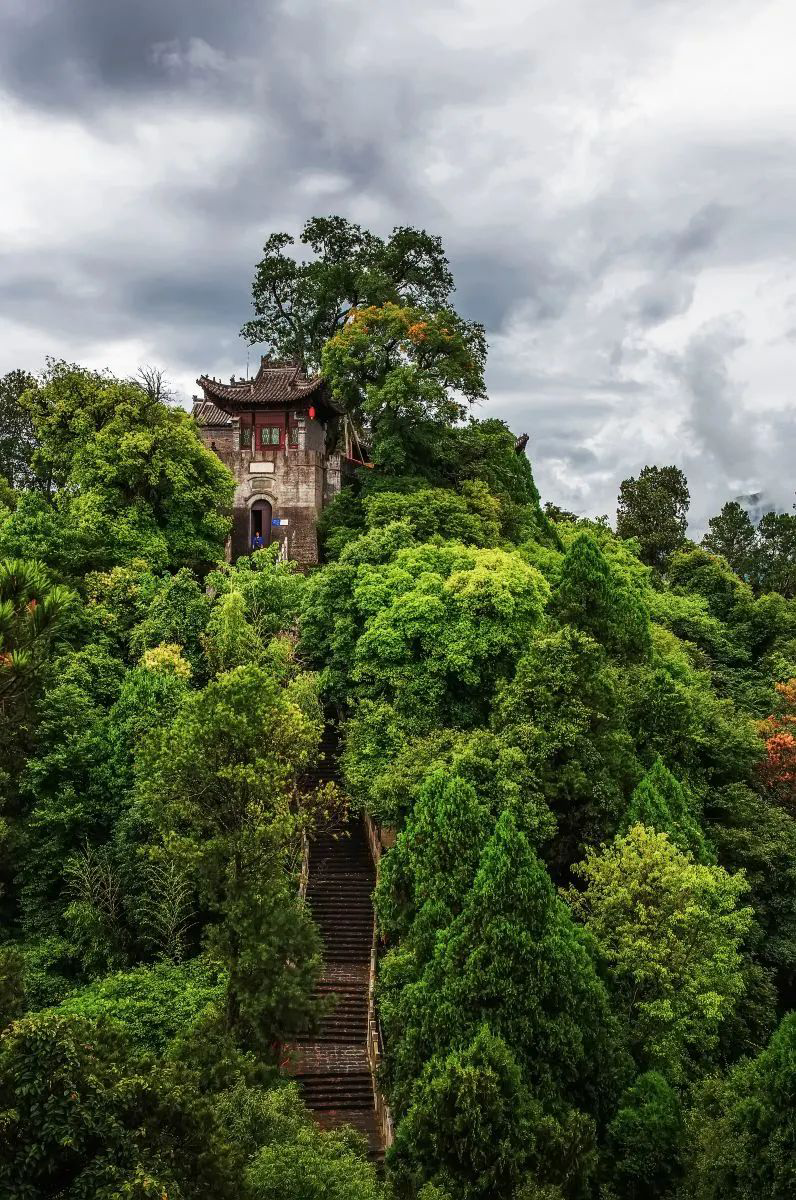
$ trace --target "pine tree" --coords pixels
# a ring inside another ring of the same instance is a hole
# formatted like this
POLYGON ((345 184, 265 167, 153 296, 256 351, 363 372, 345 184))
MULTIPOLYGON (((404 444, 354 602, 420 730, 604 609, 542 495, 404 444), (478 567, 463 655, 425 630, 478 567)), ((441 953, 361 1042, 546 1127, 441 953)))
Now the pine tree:
POLYGON ((540 1101, 559 1105, 565 1099, 596 1113, 614 1092, 616 1074, 622 1070, 621 1054, 617 1052, 609 1004, 588 949, 565 904, 557 896, 549 875, 508 811, 503 813, 482 853, 477 874, 461 913, 441 940, 426 977, 433 1007, 428 1015, 431 1040, 439 1045, 472 1037, 485 1019, 512 1049, 523 1068, 530 1087, 540 1101))
POLYGON ((392 1172, 402 1183, 427 1182, 445 1189, 444 1194, 466 1200, 511 1197, 535 1151, 535 1131, 542 1119, 526 1088, 518 1065, 508 1046, 484 1024, 467 1047, 431 1060, 415 1087, 412 1106, 398 1128, 395 1147, 390 1157, 392 1172))
POLYGON ((790 1013, 783 1020, 767 1048, 754 1060, 743 1060, 723 1079, 709 1078, 697 1093, 689 1122, 693 1152, 687 1195, 693 1200, 789 1200, 796 1194, 796 1013, 790 1013))
POLYGON ((553 607, 560 620, 573 625, 592 636, 609 650, 621 655, 632 657, 644 652, 649 644, 649 618, 640 599, 629 583, 616 575, 592 534, 583 532, 576 537, 564 556, 558 587, 555 594, 553 607))
POLYGON ((685 790, 658 756, 632 794, 623 825, 624 832, 638 823, 668 835, 672 843, 680 849, 691 854, 698 862, 709 862, 713 859, 700 826, 691 809, 685 790))

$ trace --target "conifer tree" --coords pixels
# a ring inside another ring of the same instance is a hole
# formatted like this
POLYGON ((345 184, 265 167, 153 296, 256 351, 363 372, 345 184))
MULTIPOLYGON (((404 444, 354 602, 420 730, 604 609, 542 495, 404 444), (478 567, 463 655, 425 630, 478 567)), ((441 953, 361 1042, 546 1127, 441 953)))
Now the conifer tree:
POLYGON ((460 779, 447 779, 443 772, 435 772, 421 790, 416 807, 407 828, 410 867, 413 875, 416 902, 418 906, 430 900, 441 901, 454 912, 459 911, 471 885, 478 865, 478 854, 487 833, 487 813, 478 800, 473 786, 460 779))
POLYGON ((796 1194, 796 1013, 788 1013, 768 1046, 755 1060, 743 1060, 723 1078, 709 1078, 697 1092, 690 1118, 691 1164, 685 1193, 690 1200, 789 1200, 796 1194))
POLYGON ((712 858, 703 833, 693 813, 684 789, 658 756, 632 794, 623 826, 625 831, 638 823, 667 834, 674 845, 685 852, 691 853, 698 862, 709 862, 712 858))
POLYGON ((493 835, 482 851, 478 871, 461 914, 442 937, 426 978, 433 1007, 428 1012, 429 1040, 439 1048, 453 1036, 459 1041, 473 1036, 484 1020, 512 1047, 535 1096, 542 1102, 560 1105, 565 1098, 596 1113, 613 1092, 616 1075, 622 1068, 606 993, 597 975, 588 947, 556 892, 548 874, 508 810, 499 817, 493 835))
POLYGON ((376 903, 382 929, 393 932, 405 932, 424 906, 433 905, 436 925, 443 926, 459 912, 477 870, 479 852, 485 838, 488 825, 487 811, 480 803, 471 784, 440 770, 432 772, 420 790, 415 807, 397 841, 383 863, 376 895, 376 903))
POLYGON ((618 1110, 608 1129, 604 1157, 605 1168, 603 1173, 610 1179, 616 1194, 624 1200, 650 1200, 670 1196, 673 1184, 677 1181, 681 1169, 680 1157, 683 1134, 683 1122, 680 1099, 676 1090, 658 1072, 647 1072, 637 1078, 622 1096, 618 1110))
POLYGON ((576 537, 564 556, 558 587, 555 594, 554 608, 560 620, 573 625, 591 635, 610 651, 630 657, 643 653, 649 645, 649 618, 638 595, 634 593, 630 585, 616 576, 597 542, 589 532, 582 532, 576 537))
POLYGON ((511 1196, 534 1156, 535 1138, 541 1115, 525 1087, 518 1063, 505 1042, 484 1024, 467 1047, 429 1061, 415 1089, 412 1106, 398 1128, 395 1148, 391 1155, 391 1167, 400 1181, 406 1184, 428 1183, 444 1188, 446 1194, 459 1200, 511 1196))

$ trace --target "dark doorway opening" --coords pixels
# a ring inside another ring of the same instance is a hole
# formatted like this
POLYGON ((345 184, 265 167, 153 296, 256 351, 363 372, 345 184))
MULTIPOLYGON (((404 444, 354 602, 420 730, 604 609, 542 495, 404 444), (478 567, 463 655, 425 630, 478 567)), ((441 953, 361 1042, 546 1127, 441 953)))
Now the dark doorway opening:
POLYGON ((255 537, 261 536, 265 547, 270 544, 272 528, 272 506, 267 500, 260 500, 253 504, 250 511, 250 544, 253 544, 255 537))

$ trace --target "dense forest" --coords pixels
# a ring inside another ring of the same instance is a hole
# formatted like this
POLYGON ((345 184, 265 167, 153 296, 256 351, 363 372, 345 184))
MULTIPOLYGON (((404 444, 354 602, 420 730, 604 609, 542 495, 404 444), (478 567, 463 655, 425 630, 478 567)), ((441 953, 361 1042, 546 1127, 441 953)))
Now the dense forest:
POLYGON ((688 484, 676 466, 648 467, 620 486, 616 528, 541 504, 523 442, 499 420, 475 417, 484 390, 485 332, 453 308, 453 282, 439 239, 405 228, 384 241, 336 217, 307 223, 302 262, 284 233, 271 236, 253 281, 255 316, 243 333, 321 372, 369 456, 322 516, 322 566, 303 575, 268 547, 230 565, 223 560, 234 480, 151 373, 134 382, 55 360, 35 377, 20 369, 0 380, 0 1195, 39 1198, 316 1200, 791 1200, 796 1186, 796 515, 770 513, 755 527, 739 503, 728 502, 699 545, 687 539, 688 484), (374 894, 381 948, 377 998, 386 1047, 382 1083, 397 1129, 381 1175, 353 1132, 318 1129, 280 1066, 284 1044, 318 1020, 322 944, 298 887, 304 841, 349 808, 396 832, 374 894), (309 784, 327 721, 341 729, 343 786, 309 784))

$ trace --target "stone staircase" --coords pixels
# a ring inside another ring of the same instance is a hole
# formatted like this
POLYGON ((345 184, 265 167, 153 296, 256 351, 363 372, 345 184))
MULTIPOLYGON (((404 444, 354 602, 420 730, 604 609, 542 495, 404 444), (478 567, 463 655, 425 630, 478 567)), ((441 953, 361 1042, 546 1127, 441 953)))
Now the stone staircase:
MULTIPOLYGON (((366 1135, 371 1158, 380 1162, 384 1156, 368 1054, 368 996, 374 919, 371 896, 375 885, 375 871, 361 818, 350 818, 340 827, 310 842, 307 900, 323 937, 325 969, 316 991, 333 1002, 316 1033, 299 1040, 290 1050, 289 1072, 297 1079, 306 1102, 321 1127, 330 1129, 347 1123, 366 1135)), ((334 778, 334 744, 327 741, 325 761, 318 773, 318 779, 334 778)))

